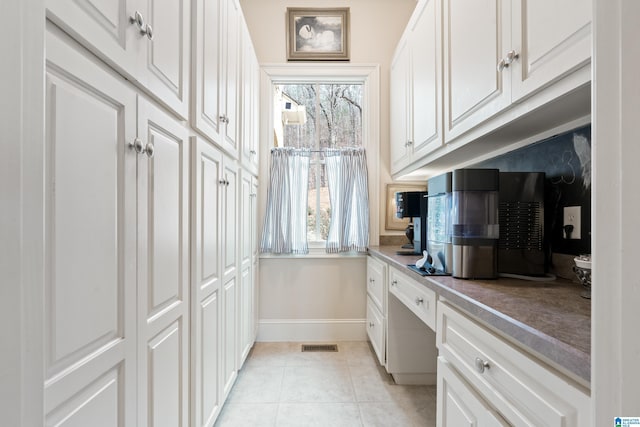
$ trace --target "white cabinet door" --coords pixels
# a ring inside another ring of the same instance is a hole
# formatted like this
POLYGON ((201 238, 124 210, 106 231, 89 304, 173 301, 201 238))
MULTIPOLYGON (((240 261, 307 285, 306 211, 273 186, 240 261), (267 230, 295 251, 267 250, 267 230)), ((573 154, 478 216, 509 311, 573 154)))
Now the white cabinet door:
POLYGON ((242 164, 254 174, 258 174, 258 157, 259 117, 259 67, 257 58, 251 41, 249 32, 245 22, 241 22, 242 32, 242 62, 241 66, 242 72, 242 97, 243 101, 241 106, 242 126, 241 150, 242 154, 242 164))
POLYGON ((490 118, 510 104, 511 100, 511 73, 497 71, 497 64, 510 47, 511 37, 511 23, 510 0, 444 0, 443 5, 444 39, 444 133, 446 142, 462 134, 483 121, 490 118))
POLYGON ((238 137, 240 130, 238 102, 240 78, 239 55, 240 55, 239 32, 240 10, 236 0, 195 0, 194 62, 196 82, 194 86, 193 103, 193 124, 205 137, 223 149, 234 158, 238 156, 238 137))
POLYGON ((222 392, 222 396, 227 397, 237 377, 238 366, 237 361, 238 335, 237 324, 237 312, 238 294, 237 277, 232 277, 222 285, 222 306, 223 310, 222 317, 222 344, 223 348, 222 357, 222 383, 223 387, 222 392))
POLYGON ((47 16, 95 54, 133 81, 137 82, 159 100, 181 117, 186 118, 188 112, 189 74, 188 70, 190 46, 190 9, 188 0, 125 0, 117 1, 101 0, 97 1, 81 0, 71 2, 60 0, 47 0, 47 16))
POLYGON ((579 67, 589 63, 591 55, 591 2, 583 0, 556 1, 548 0, 529 2, 522 0, 513 0, 512 48, 520 56, 512 65, 513 90, 512 97, 514 102, 579 67))
POLYGON ((240 7, 237 0, 222 0, 226 2, 224 23, 226 42, 224 49, 225 61, 225 75, 224 79, 226 86, 224 105, 224 110, 225 122, 223 140, 223 148, 228 151, 231 156, 237 157, 240 127, 239 118, 239 106, 240 64, 240 18, 241 14, 240 7))
POLYGON ((147 152, 138 156, 138 380, 139 401, 138 425, 188 425, 188 342, 189 319, 188 230, 189 177, 188 173, 189 145, 187 128, 153 104, 139 96, 138 105, 138 136, 147 152))
POLYGON ((254 229, 251 224, 252 216, 252 176, 244 170, 241 171, 240 194, 240 279, 238 315, 239 343, 238 351, 238 367, 241 367, 249 352, 253 344, 253 239, 252 232, 254 229))
POLYGON ((96 64, 87 54, 77 49, 53 26, 47 34, 47 54, 45 113, 46 130, 45 185, 45 257, 44 360, 45 373, 44 394, 46 425, 135 426, 136 420, 136 153, 128 147, 136 135, 136 95, 123 79, 117 78, 96 64))
POLYGON ((222 332, 222 264, 221 259, 222 239, 221 220, 222 216, 221 205, 222 190, 224 186, 221 182, 223 157, 220 151, 212 145, 200 138, 195 137, 190 140, 193 146, 192 169, 192 183, 193 195, 191 205, 192 228, 191 241, 191 293, 192 297, 191 324, 191 352, 192 358, 191 393, 191 424, 198 427, 212 425, 218 415, 223 401, 222 390, 221 342, 222 332))
POLYGON ((405 39, 400 46, 391 67, 390 78, 390 146, 391 172, 396 173, 409 164, 411 149, 410 150, 411 138, 409 131, 410 125, 410 112, 409 103, 411 102, 409 90, 410 84, 410 55, 408 41, 405 39))
POLYGON ((510 426, 498 413, 487 404, 478 393, 469 386, 463 378, 459 376, 447 361, 443 357, 438 357, 437 412, 437 427, 485 427, 489 426, 504 427, 510 426))
POLYGON ((413 136, 412 159, 415 160, 438 148, 443 144, 442 131, 442 96, 441 67, 442 63, 441 32, 441 13, 440 0, 428 0, 421 11, 411 32, 411 43, 412 119, 412 132, 413 136))
POLYGON ((188 105, 190 62, 190 0, 145 0, 140 2, 138 9, 144 10, 152 33, 153 40, 144 40, 143 44, 144 48, 139 56, 138 78, 144 86, 156 97, 177 113, 181 118, 188 118, 188 105))

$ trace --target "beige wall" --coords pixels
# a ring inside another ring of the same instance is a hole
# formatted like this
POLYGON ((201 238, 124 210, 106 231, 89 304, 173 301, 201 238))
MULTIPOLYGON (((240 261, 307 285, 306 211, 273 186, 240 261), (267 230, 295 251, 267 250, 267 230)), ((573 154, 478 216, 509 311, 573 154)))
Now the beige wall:
MULTIPOLYGON (((351 63, 380 64, 380 163, 379 208, 381 212, 385 211, 385 195, 386 183, 391 181, 389 170, 389 73, 391 60, 396 46, 415 7, 417 0, 335 0, 330 2, 315 0, 239 0, 243 11, 260 64, 279 64, 286 63, 286 7, 350 7, 351 42, 350 47, 351 63)), ((384 230, 384 215, 381 214, 379 224, 380 234, 393 234, 384 230)))

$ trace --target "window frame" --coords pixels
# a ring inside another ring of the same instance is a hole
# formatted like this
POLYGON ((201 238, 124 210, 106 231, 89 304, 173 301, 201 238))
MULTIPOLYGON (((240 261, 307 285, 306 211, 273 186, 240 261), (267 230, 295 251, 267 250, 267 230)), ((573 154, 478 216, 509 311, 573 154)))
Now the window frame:
MULTIPOLYGON (((378 245, 379 239, 380 207, 379 185, 380 133, 380 65, 327 64, 306 63, 302 64, 266 65, 261 67, 260 89, 261 93, 259 180, 264 183, 269 183, 269 154, 273 144, 274 114, 274 84, 307 83, 313 81, 344 83, 359 83, 363 85, 362 145, 367 154, 369 201, 370 246, 378 245)), ((315 257, 327 257, 323 242, 309 242, 309 254, 292 256, 296 258, 315 257)), ((263 224, 266 202, 266 192, 262 191, 259 196, 259 224, 263 224)), ((347 254, 329 254, 333 257, 351 256, 347 254)))

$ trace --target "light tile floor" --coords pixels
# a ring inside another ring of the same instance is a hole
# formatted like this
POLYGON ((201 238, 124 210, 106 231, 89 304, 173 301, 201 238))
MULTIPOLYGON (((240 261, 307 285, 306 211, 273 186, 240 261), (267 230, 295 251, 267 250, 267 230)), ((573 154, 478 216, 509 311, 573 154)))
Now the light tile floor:
POLYGON ((216 423, 218 427, 260 426, 279 427, 289 426, 356 427, 392 426, 405 427, 435 427, 436 411, 436 386, 408 386, 396 385, 390 375, 378 363, 368 342, 338 342, 339 352, 301 352, 301 343, 256 343, 242 369, 216 423))

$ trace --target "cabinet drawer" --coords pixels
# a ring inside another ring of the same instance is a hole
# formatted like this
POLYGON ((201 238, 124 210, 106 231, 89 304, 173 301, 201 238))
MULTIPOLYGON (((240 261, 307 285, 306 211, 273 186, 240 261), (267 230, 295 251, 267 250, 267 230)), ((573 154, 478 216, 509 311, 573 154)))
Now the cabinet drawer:
POLYGON ((385 365, 385 356, 386 352, 385 345, 384 318, 382 314, 370 297, 367 297, 367 333, 376 354, 381 365, 385 365))
POLYGON ((389 291, 393 294, 429 327, 435 331, 436 326, 436 296, 435 292, 411 279, 393 268, 390 268, 389 277, 390 286, 389 291))
POLYGON ((367 261, 367 292, 380 311, 383 313, 386 311, 384 307, 384 297, 386 290, 385 282, 386 276, 386 264, 378 260, 368 256, 367 261))
POLYGON ((539 425, 564 427, 590 425, 590 398, 587 393, 538 361, 510 344, 445 303, 438 302, 437 343, 441 355, 451 363, 474 388, 513 425, 539 425))

